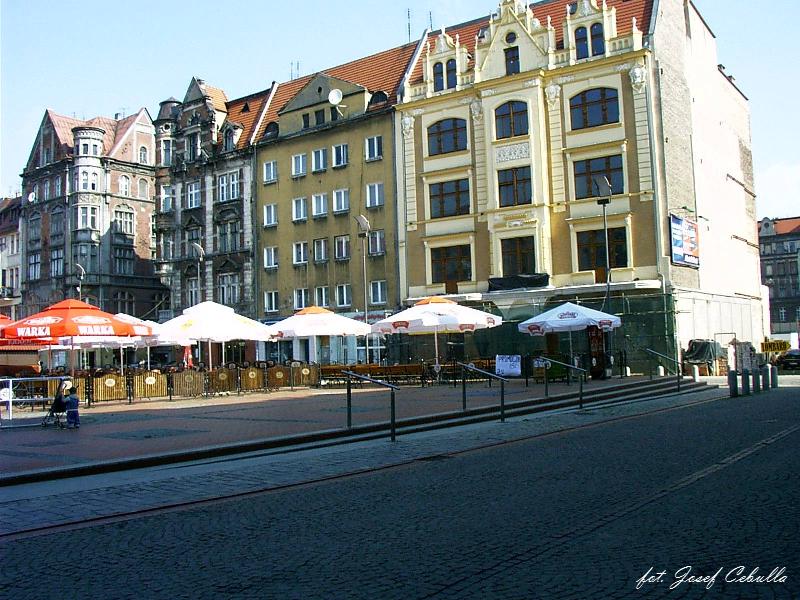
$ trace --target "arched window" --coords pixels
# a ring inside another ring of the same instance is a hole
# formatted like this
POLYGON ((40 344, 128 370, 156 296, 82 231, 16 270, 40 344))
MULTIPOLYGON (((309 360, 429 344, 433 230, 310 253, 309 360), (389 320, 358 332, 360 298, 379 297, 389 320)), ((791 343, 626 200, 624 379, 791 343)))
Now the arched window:
POLYGON ((139 162, 142 164, 148 164, 148 151, 146 147, 145 146, 141 146, 139 150, 139 162))
POLYGON ((92 173, 91 176, 91 185, 90 189, 94 191, 98 190, 98 177, 97 173, 92 173))
POLYGON ((138 184, 138 197, 144 199, 148 198, 149 188, 147 180, 143 179, 139 179, 138 184))
POLYGON ((130 179, 126 176, 119 176, 119 193, 124 196, 130 196, 130 179))
POLYGON ((576 58, 579 59, 583 59, 589 57, 588 46, 587 31, 585 27, 580 27, 576 29, 575 34, 576 58))
POLYGON ((442 63, 438 62, 433 65, 433 71, 434 91, 440 91, 444 89, 443 68, 442 63))
POLYGON ((224 135, 224 151, 232 151, 234 148, 234 133, 232 129, 227 129, 224 135))
POLYGON ((374 105, 386 102, 388 99, 387 93, 381 90, 377 90, 372 96, 369 101, 369 105, 374 105))
POLYGON ((570 105, 571 125, 573 130, 597 126, 609 123, 619 123, 619 114, 618 93, 616 89, 610 88, 595 88, 581 92, 570 99, 570 105))
POLYGON ((49 232, 50 236, 64 235, 65 229, 65 212, 62 208, 58 207, 51 212, 50 217, 50 225, 49 232))
POLYGON ((464 119, 450 118, 435 123, 428 128, 428 150, 430 156, 464 150, 467 148, 467 139, 466 122, 464 119))
POLYGON ((88 172, 84 171, 82 172, 81 173, 81 189, 84 190, 88 190, 89 188, 89 177, 88 172))
POLYGON ((496 132, 496 138, 501 139, 528 134, 528 124, 527 107, 525 103, 520 101, 510 101, 500 106, 495 110, 496 132))
POLYGON ((279 131, 279 126, 277 122, 270 122, 267 126, 264 135, 265 139, 274 139, 278 137, 279 131))
POLYGON ((449 59, 446 64, 446 70, 447 88, 452 89, 456 87, 457 83, 457 78, 456 59, 449 59))
POLYGON ((601 23, 595 23, 590 27, 592 54, 593 56, 602 55, 605 53, 603 26, 601 23))
POLYGON ((39 213, 33 213, 28 219, 28 239, 33 240, 37 240, 41 239, 41 227, 42 221, 41 217, 39 213))

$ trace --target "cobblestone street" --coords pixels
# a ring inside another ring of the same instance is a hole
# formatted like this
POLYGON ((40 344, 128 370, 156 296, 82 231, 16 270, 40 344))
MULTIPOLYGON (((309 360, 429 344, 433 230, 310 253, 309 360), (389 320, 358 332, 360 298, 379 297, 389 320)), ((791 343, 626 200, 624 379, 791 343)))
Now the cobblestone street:
MULTIPOLYGON (((487 448, 454 448, 437 436, 455 436, 453 430, 360 447, 360 457, 339 450, 328 461, 339 462, 342 474, 369 463, 375 453, 406 453, 425 443, 451 449, 363 473, 281 489, 241 499, 38 535, 22 535, 2 541, 3 569, 0 597, 15 598, 797 598, 800 593, 800 461, 795 448, 800 437, 799 388, 783 388, 764 395, 697 403, 612 421, 594 420, 603 410, 579 412, 558 418, 572 420, 572 429, 541 436, 542 430, 528 431, 528 437, 515 442, 501 431, 524 438, 524 427, 541 427, 535 419, 503 424, 485 424, 470 431, 483 437, 487 448), (734 583, 724 581, 732 568, 742 567, 741 578, 758 568, 757 576, 785 566, 783 583, 734 583), (691 565, 691 575, 712 576, 722 569, 709 589, 707 583, 680 583, 674 590, 675 571, 691 565), (645 583, 637 590, 637 581, 652 567, 652 572, 667 571, 659 583, 645 583), (81 574, 73 577, 67 571, 76 566, 81 574)), ((269 467, 274 458, 226 475, 233 484, 247 475, 269 467)), ((317 468, 324 455, 308 459, 309 470, 317 468)), ((110 486, 103 491, 111 500, 120 490, 110 486)), ((206 475, 198 472, 195 485, 202 486, 206 475)))

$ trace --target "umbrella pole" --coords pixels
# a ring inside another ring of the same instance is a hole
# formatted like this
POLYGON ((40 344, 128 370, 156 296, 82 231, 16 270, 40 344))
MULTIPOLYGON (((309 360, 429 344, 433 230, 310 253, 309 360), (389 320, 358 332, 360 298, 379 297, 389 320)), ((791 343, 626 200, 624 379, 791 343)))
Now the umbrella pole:
POLYGON ((147 369, 149 372, 151 364, 150 363, 150 345, 146 346, 147 365, 147 369))
POLYGON ((124 346, 120 345, 120 375, 124 375, 124 360, 123 347, 124 346))
POLYGON ((210 338, 207 342, 208 358, 208 370, 211 371, 212 369, 212 362, 211 345, 211 341, 210 338))
POLYGON ((435 327, 434 331, 435 339, 435 365, 439 366, 439 357, 438 336, 438 327, 435 327))
POLYGON ((225 362, 225 342, 222 342, 221 347, 221 364, 224 368, 225 362))

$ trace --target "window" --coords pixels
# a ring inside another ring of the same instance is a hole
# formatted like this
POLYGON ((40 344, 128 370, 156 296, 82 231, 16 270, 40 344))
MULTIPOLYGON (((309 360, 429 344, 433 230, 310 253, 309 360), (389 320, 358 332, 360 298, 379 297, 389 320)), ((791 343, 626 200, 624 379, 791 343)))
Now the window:
POLYGON ((135 300, 132 292, 116 292, 113 296, 116 312, 120 313, 133 314, 135 310, 135 300))
POLYGON ((45 200, 49 200, 50 198, 50 182, 49 180, 45 180, 43 184, 43 199, 45 200))
POLYGON ((187 183, 187 203, 186 208, 198 208, 201 204, 201 197, 200 182, 198 181, 187 183))
POLYGON ((352 305, 352 293, 351 284, 338 284, 336 287, 336 303, 338 307, 346 307, 352 305))
POLYGON ((333 121, 337 121, 339 118, 339 114, 340 108, 337 106, 331 106, 330 109, 330 120, 333 121))
POLYGON ((218 202, 224 202, 230 200, 236 200, 239 196, 239 171, 235 171, 218 176, 218 202))
POLYGON ((382 158, 382 136, 374 136, 365 139, 365 161, 371 161, 378 160, 382 158))
POLYGON ((778 311, 778 321, 781 322, 786 322, 786 318, 787 314, 786 309, 785 307, 780 307, 778 311))
POLYGON ((119 207, 114 212, 113 220, 114 231, 117 233, 121 233, 129 235, 134 235, 134 214, 131 209, 119 207))
POLYGON ((193 305, 197 304, 200 300, 199 288, 199 284, 200 280, 197 271, 193 272, 194 277, 186 280, 187 287, 187 302, 189 305, 193 305))
POLYGON ((273 313, 279 311, 278 294, 278 290, 273 290, 269 291, 264 291, 264 309, 266 313, 273 313))
POLYGON ((298 154, 292 156, 292 171, 291 173, 292 177, 300 177, 306 175, 306 154, 298 154))
POLYGON ((312 172, 321 172, 327 170, 327 148, 320 148, 322 149, 317 149, 312 152, 312 172))
POLYGON ((606 177, 611 185, 612 194, 620 194, 624 192, 622 161, 621 154, 574 162, 575 195, 576 199, 599 196, 599 190, 597 182, 606 177))
MULTIPOLYGON (((578 269, 582 271, 594 270, 601 275, 597 281, 605 281, 605 236, 603 228, 596 230, 577 232, 578 269)), ((624 227, 608 228, 609 250, 609 261, 611 268, 620 268, 627 267, 627 255, 626 232, 624 227)))
POLYGON ((294 290, 294 308, 297 310, 307 307, 309 303, 309 293, 307 288, 298 288, 294 290))
POLYGON ((189 135, 186 139, 186 149, 187 161, 194 161, 198 159, 200 155, 200 138, 199 133, 194 133, 189 135))
POLYGON ((312 216, 315 218, 325 217, 327 214, 327 193, 320 193, 318 194, 312 194, 312 216))
POLYGON ((430 156, 464 150, 467 148, 467 143, 466 120, 455 118, 450 118, 438 122, 432 125, 428 129, 428 152, 430 156))
POLYGON ((147 180, 143 179, 139 179, 138 184, 138 197, 146 200, 149 196, 149 186, 147 180))
POLYGON ((293 264, 298 265, 303 265, 307 264, 308 260, 308 244, 305 240, 300 242, 294 242, 293 247, 293 264))
POLYGON ((40 266, 41 256, 40 258, 40 253, 32 253, 28 255, 28 280, 39 280, 41 275, 40 266))
POLYGON ((191 227, 186 229, 186 241, 187 257, 196 258, 200 256, 200 251, 193 245, 196 244, 201 245, 201 227, 191 227))
POLYGON ((384 184, 381 182, 377 183, 366 184, 366 208, 372 208, 378 207, 384 205, 384 184))
POLYGON ((273 160, 274 161, 268 161, 263 163, 263 177, 264 183, 272 183, 277 181, 278 177, 278 172, 277 161, 273 160))
POLYGON ((79 229, 86 229, 99 230, 98 218, 99 208, 95 206, 80 206, 76 208, 78 213, 77 223, 79 229))
POLYGON ((64 248, 59 248, 57 249, 52 249, 50 253, 50 277, 59 277, 64 275, 64 248))
POLYGON ((268 140, 277 138, 279 134, 279 124, 276 122, 271 122, 267 124, 265 129, 264 138, 268 140))
POLYGON ((116 274, 127 275, 133 275, 134 255, 134 251, 132 248, 116 247, 113 249, 114 267, 114 271, 116 274))
POLYGON ((60 197, 62 194, 62 181, 60 177, 56 177, 54 180, 54 197, 60 197))
MULTIPOLYGON (((89 189, 89 181, 88 172, 82 170, 81 175, 81 189, 85 191, 89 189)), ((38 190, 35 186, 34 191, 34 197, 38 196, 38 190)))
POLYGON ((535 248, 533 236, 528 236, 501 240, 501 247, 503 276, 525 275, 535 273, 535 248))
POLYGON ((341 213, 349 211, 350 204, 349 193, 349 189, 341 189, 333 191, 333 209, 334 213, 341 213))
POLYGON ((120 176, 119 179, 119 191, 120 195, 126 196, 130 196, 131 189, 130 185, 130 179, 126 176, 120 176))
POLYGON ((386 304, 387 300, 387 284, 386 280, 370 281, 370 304, 376 305, 381 304, 386 304))
POLYGON ((315 288, 315 305, 322 307, 327 307, 329 304, 329 286, 320 286, 315 288))
POLYGON ((83 143, 82 146, 82 154, 84 155, 88 155, 89 153, 89 147, 88 143, 83 143))
POLYGON ((148 150, 145 146, 141 146, 139 149, 139 163, 144 164, 148 164, 148 150))
POLYGON ((437 218, 470 214, 469 183, 468 178, 446 182, 430 184, 430 206, 431 218, 437 218))
POLYGON ((174 195, 173 189, 171 185, 162 185, 161 188, 160 200, 161 204, 160 208, 161 212, 169 212, 173 211, 174 207, 174 195))
POLYGON ((576 58, 579 59, 584 59, 589 56, 588 47, 587 31, 585 27, 580 27, 575 30, 575 36, 576 58))
POLYGON ((310 113, 306 113, 302 115, 302 123, 303 129, 306 129, 310 128, 310 113))
POLYGON ((449 59, 446 64, 446 85, 448 89, 452 89, 456 88, 457 84, 457 76, 456 59, 449 59))
POLYGON ((337 168, 346 166, 348 162, 348 144, 339 144, 332 147, 333 159, 333 168, 337 168))
POLYGON ((343 260, 349 260, 350 256, 350 235, 334 236, 335 259, 340 261, 343 260))
POLYGON ((603 25, 600 23, 595 23, 590 27, 592 54, 594 56, 603 55, 605 52, 604 36, 603 25))
POLYGON ((64 234, 65 230, 65 212, 61 209, 57 209, 52 212, 50 218, 50 236, 56 236, 64 234))
POLYGON ((233 217, 228 219, 216 225, 217 243, 217 250, 220 252, 234 252, 239 250, 240 244, 240 240, 239 221, 233 217))
POLYGON ((619 123, 619 110, 617 90, 612 88, 593 88, 580 93, 570 99, 570 105, 571 125, 573 130, 597 126, 609 123, 619 123))
POLYGON ((508 169, 498 171, 498 181, 499 203, 500 207, 514 206, 524 204, 531 204, 532 200, 531 178, 530 167, 520 167, 516 168, 508 169))
POLYGON ((263 206, 263 227, 270 227, 278 225, 277 210, 277 204, 268 204, 263 206))
POLYGON ((384 230, 373 230, 367 233, 368 243, 368 253, 371 255, 384 255, 386 250, 385 243, 385 234, 384 230))
POLYGON ((225 131, 224 138, 224 151, 230 151, 234 150, 234 132, 231 128, 225 131))
POLYGON ((263 247, 264 267, 266 269, 274 269, 278 267, 278 248, 275 246, 263 247))
POLYGON ((98 177, 97 173, 92 173, 91 176, 90 190, 94 191, 98 190, 98 177))
POLYGON ((29 217, 27 222, 28 236, 30 240, 40 240, 42 235, 41 228, 42 222, 41 217, 37 212, 29 217))
POLYGON ((520 72, 519 50, 517 46, 504 49, 506 75, 512 75, 520 72))
POLYGON ((314 261, 316 263, 322 263, 327 262, 328 258, 328 238, 321 238, 319 239, 315 239, 313 243, 314 261))
POLYGON ((161 140, 161 162, 162 166, 172 166, 173 140, 161 140))
POLYGON ((436 248, 431 249, 431 263, 432 283, 445 283, 451 281, 470 281, 472 277, 471 270, 471 253, 470 244, 436 248))
POLYGON ((444 77, 443 66, 441 62, 436 62, 433 67, 433 87, 434 91, 440 91, 444 89, 444 77))
POLYGON ((307 212, 306 197, 296 198, 292 200, 292 206, 293 214, 292 218, 294 222, 303 221, 307 220, 307 212))
POLYGON ((231 305, 239 302, 240 292, 240 277, 239 273, 223 273, 218 276, 217 283, 217 290, 218 302, 225 305, 231 305))
POLYGON ((318 109, 320 110, 316 110, 314 114, 315 118, 315 125, 318 126, 323 125, 325 122, 325 110, 323 109, 318 109))
POLYGON ((159 241, 158 245, 160 250, 160 257, 165 260, 172 260, 174 257, 174 249, 173 232, 168 232, 159 234, 159 241))
POLYGON ((503 139, 528 134, 528 123, 527 106, 525 102, 517 101, 511 101, 501 105, 495 111, 496 139, 503 139))

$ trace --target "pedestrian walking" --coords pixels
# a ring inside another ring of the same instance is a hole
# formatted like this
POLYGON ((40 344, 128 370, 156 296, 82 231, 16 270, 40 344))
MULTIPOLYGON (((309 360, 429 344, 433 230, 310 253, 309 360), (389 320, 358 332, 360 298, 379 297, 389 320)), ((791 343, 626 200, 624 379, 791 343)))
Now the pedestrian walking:
POLYGON ((69 395, 66 399, 67 411, 66 409, 67 417, 67 428, 73 427, 77 429, 80 425, 79 410, 78 411, 79 404, 79 400, 76 387, 72 386, 69 390, 69 395))

